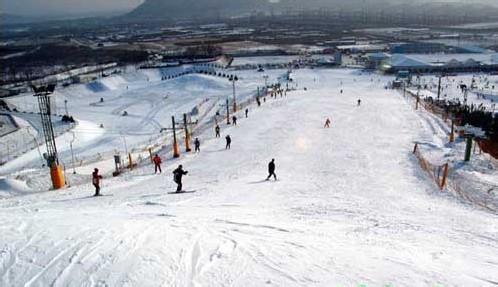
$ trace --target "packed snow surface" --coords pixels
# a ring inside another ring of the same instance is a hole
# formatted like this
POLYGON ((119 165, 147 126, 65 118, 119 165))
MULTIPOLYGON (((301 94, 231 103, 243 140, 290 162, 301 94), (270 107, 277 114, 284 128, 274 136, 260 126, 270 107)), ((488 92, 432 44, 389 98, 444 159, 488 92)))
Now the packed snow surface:
POLYGON ((103 178, 102 197, 94 198, 90 183, 60 190, 7 198, 0 202, 0 286, 496 286, 498 279, 498 218, 494 215, 464 204, 440 192, 420 171, 410 152, 414 141, 431 136, 431 130, 424 128, 423 120, 398 92, 384 89, 382 81, 370 81, 370 75, 363 76, 352 70, 299 70, 293 73, 300 89, 277 99, 268 97, 261 107, 252 104, 247 120, 240 114, 238 126, 222 126, 222 139, 216 139, 211 128, 198 135, 202 142, 200 153, 184 155, 174 160, 164 152, 163 174, 154 176, 152 165, 147 165, 115 178, 103 178), (175 194, 171 171, 180 164, 190 173, 184 179, 185 194, 175 194), (278 181, 265 181, 268 161, 276 159, 278 181), (223 137, 229 133, 233 140, 231 150, 226 150, 223 137), (331 129, 322 128, 327 116, 332 120, 331 129), (360 107, 355 104, 358 98, 363 99, 360 107))

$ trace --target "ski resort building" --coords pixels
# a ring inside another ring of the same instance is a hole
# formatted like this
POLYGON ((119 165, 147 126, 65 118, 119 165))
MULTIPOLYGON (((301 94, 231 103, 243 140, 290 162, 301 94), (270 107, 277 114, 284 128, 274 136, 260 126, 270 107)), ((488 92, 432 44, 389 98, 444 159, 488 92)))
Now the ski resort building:
POLYGON ((467 72, 477 72, 498 71, 498 54, 494 53, 495 54, 431 54, 425 55, 415 54, 411 55, 401 54, 394 54, 390 55, 378 65, 378 69, 387 74, 394 74, 400 71, 408 71, 412 73, 435 73, 442 72, 446 73, 467 72))
POLYGON ((400 43, 394 43, 389 45, 389 50, 391 54, 425 54, 448 53, 463 54, 467 53, 471 54, 482 53, 487 53, 490 51, 475 45, 463 44, 465 45, 451 44, 447 44, 443 42, 436 42, 439 40, 434 40, 434 42, 424 41, 420 42, 400 43))
POLYGON ((367 53, 382 52, 388 50, 388 46, 383 44, 356 44, 354 45, 343 45, 337 46, 337 51, 338 49, 341 53, 348 54, 367 53))

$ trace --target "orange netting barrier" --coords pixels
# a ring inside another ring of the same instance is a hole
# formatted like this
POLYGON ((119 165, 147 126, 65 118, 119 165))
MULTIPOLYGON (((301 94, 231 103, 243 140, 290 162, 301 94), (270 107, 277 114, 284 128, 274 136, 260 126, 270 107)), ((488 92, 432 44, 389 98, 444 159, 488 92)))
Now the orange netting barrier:
POLYGON ((446 185, 449 169, 448 163, 441 165, 437 165, 430 162, 423 156, 418 147, 418 144, 415 144, 413 152, 414 155, 418 160, 420 166, 429 176, 436 184, 442 191, 446 185))

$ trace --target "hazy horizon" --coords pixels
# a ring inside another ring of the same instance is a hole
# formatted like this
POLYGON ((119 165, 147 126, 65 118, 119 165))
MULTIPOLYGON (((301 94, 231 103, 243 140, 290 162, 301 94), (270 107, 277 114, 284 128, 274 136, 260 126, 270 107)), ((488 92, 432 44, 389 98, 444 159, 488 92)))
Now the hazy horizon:
MULTIPOLYGON (((131 10, 135 8, 146 0, 108 0, 104 1, 100 0, 0 0, 0 12, 19 15, 32 16, 52 16, 75 15, 89 15, 93 14, 98 15, 114 12, 131 10)), ((497 1, 493 0, 441 0, 437 1, 423 0, 414 0, 421 3, 428 2, 443 2, 476 3, 493 5, 498 7, 497 1)), ((415 1, 403 0, 412 3, 415 1)), ((279 2, 274 0, 268 0, 272 2, 279 2)), ((364 0, 368 2, 375 0, 364 0)), ((400 1, 395 1, 399 3, 400 1)))
POLYGON ((13 14, 27 16, 62 16, 68 14, 75 15, 98 14, 102 14, 130 10, 135 8, 145 1, 145 0, 72 0, 0 0, 0 12, 3 13, 13 14))

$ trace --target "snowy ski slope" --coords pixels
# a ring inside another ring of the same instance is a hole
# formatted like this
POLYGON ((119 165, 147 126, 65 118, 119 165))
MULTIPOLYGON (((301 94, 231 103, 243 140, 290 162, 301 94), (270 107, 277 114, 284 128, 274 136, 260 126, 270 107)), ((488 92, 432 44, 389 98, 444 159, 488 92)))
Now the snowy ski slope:
POLYGON ((251 106, 248 120, 239 115, 238 127, 222 125, 222 139, 215 139, 213 130, 208 130, 199 135, 202 142, 201 153, 184 155, 180 159, 164 161, 162 175, 154 175, 152 165, 144 166, 116 178, 104 178, 102 191, 106 196, 93 198, 90 183, 55 192, 46 192, 3 199, 0 205, 0 286, 495 286, 498 281, 498 217, 465 204, 439 192, 420 170, 411 155, 414 140, 433 138, 434 133, 398 92, 384 89, 387 78, 371 81, 372 75, 363 75, 351 70, 297 70, 293 75, 300 89, 282 98, 268 99, 261 107, 251 106), (175 188, 171 172, 180 163, 190 172, 184 179, 184 188, 191 192, 171 195, 175 188), (265 182, 267 162, 276 158, 278 181, 265 182), (225 151, 223 137, 229 133, 233 139, 232 150, 225 151), (330 130, 322 127, 327 116, 333 121, 330 130), (356 107, 357 98, 362 98, 362 106, 356 107))

